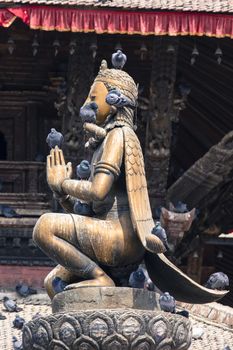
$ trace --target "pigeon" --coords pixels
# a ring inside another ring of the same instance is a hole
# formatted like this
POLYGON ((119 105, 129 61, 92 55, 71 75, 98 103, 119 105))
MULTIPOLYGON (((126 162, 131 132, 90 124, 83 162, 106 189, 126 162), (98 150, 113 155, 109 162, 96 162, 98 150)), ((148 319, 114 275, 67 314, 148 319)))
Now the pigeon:
POLYGON ((14 336, 12 337, 13 345, 13 349, 16 350, 23 350, 23 348, 22 341, 17 339, 18 338, 14 336))
POLYGON ((0 320, 5 320, 7 318, 5 316, 0 313, 0 320))
POLYGON ((62 148, 62 146, 64 139, 63 135, 54 128, 51 128, 51 132, 48 135, 46 139, 46 141, 48 144, 50 148, 55 148, 55 146, 59 146, 57 147, 62 148))
POLYGON ((166 312, 175 313, 176 311, 176 302, 173 296, 172 296, 167 292, 166 292, 160 296, 159 301, 159 302, 161 309, 162 310, 166 312))
POLYGON ((118 108, 127 107, 129 107, 133 109, 135 108, 135 104, 131 102, 129 98, 124 95, 117 89, 113 89, 109 91, 106 97, 106 101, 109 105, 114 106, 118 108))
POLYGON ((22 308, 19 308, 16 303, 16 302, 13 301, 13 300, 6 296, 4 296, 3 300, 3 304, 5 308, 8 312, 17 312, 22 311, 22 308))
POLYGON ((182 310, 175 313, 179 315, 180 315, 184 317, 189 318, 189 312, 186 310, 182 310))
POLYGON ((132 272, 129 278, 129 286, 133 288, 144 288, 145 284, 146 278, 145 274, 142 268, 140 266, 136 271, 132 272))
POLYGON ((21 215, 17 213, 14 209, 4 204, 0 204, 0 216, 2 216, 8 218, 21 217, 21 215))
POLYGON ((222 272, 217 272, 212 274, 211 274, 208 280, 205 285, 206 288, 219 290, 223 290, 227 289, 228 286, 229 288, 229 279, 227 275, 222 272))
POLYGON ((91 171, 89 162, 87 160, 83 160, 76 168, 76 173, 78 178, 81 179, 88 179, 90 177, 91 171))
POLYGON ((78 200, 76 200, 76 201, 73 208, 74 213, 79 215, 86 216, 92 216, 92 210, 90 205, 86 203, 81 202, 78 200))
POLYGON ((16 288, 16 291, 20 296, 25 297, 26 297, 33 294, 37 294, 37 290, 34 289, 30 287, 26 284, 17 284, 15 290, 16 288))
POLYGON ((167 250, 169 251, 170 249, 168 245, 167 236, 165 229, 162 227, 159 221, 157 221, 154 228, 153 227, 152 234, 153 234, 157 236, 162 242, 164 245, 166 249, 167 250))
POLYGON ((188 212, 187 204, 183 203, 180 201, 178 201, 176 205, 174 207, 174 211, 177 213, 183 213, 188 212))
POLYGON ((17 314, 13 322, 14 329, 15 328, 16 328, 20 330, 22 329, 25 322, 25 320, 21 317, 18 315, 17 314))
POLYGON ((52 281, 52 285, 53 289, 55 292, 55 293, 59 293, 64 291, 65 288, 68 284, 59 277, 56 276, 52 281))
POLYGON ((232 349, 228 346, 225 346, 223 350, 230 350, 232 349))
POLYGON ((125 54, 120 50, 116 50, 118 51, 112 54, 112 59, 111 57, 112 65, 117 69, 121 69, 119 70, 123 69, 124 66, 127 60, 127 58, 125 54))
POLYGON ((81 118, 84 124, 85 123, 96 123, 96 116, 98 108, 98 105, 94 102, 90 102, 92 103, 89 103, 80 108, 80 113, 79 113, 81 118))

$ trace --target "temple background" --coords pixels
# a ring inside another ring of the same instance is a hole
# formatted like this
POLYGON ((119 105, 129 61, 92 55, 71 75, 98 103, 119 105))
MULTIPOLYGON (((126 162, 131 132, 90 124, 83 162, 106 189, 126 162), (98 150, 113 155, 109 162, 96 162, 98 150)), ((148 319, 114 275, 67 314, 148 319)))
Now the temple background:
MULTIPOLYGON (((45 159, 48 149, 45 139, 52 126, 66 134, 67 144, 65 150, 68 159, 72 160, 75 167, 81 159, 91 157, 84 149, 84 140, 81 131, 81 122, 74 115, 74 107, 80 107, 86 97, 90 84, 98 69, 102 58, 106 58, 110 64, 112 52, 121 45, 128 58, 125 70, 130 73, 139 84, 140 98, 138 112, 138 135, 141 141, 145 159, 154 215, 158 206, 166 204, 166 190, 189 168, 226 134, 233 129, 232 109, 233 51, 233 43, 231 39, 225 38, 146 36, 134 35, 86 34, 37 31, 32 30, 17 19, 8 29, 0 27, 0 204, 7 204, 14 208, 21 217, 11 219, 0 217, 0 272, 3 277, 1 283, 5 286, 24 278, 33 284, 40 285, 43 277, 53 264, 33 244, 31 239, 32 229, 38 217, 44 212, 57 209, 45 180, 45 159), (157 113, 162 116, 172 114, 172 125, 155 125, 152 131, 161 135, 159 143, 172 151, 169 159, 160 154, 153 158, 151 151, 155 137, 151 130, 150 117, 157 113), (68 89, 65 93, 66 99, 62 101, 63 91, 59 91, 64 78, 67 82, 68 89), (215 52, 219 46, 222 51, 222 63, 218 64, 215 52), (199 48, 194 65, 190 64, 194 47, 199 48), (33 56, 33 42, 35 35, 38 43, 38 52, 33 56), (72 40, 77 42, 74 55, 70 55, 72 40), (163 130, 168 130, 172 126, 171 138, 164 136, 163 130), (10 39, 13 39, 13 54, 9 53, 10 39), (96 44, 96 57, 93 53, 96 44), (156 183, 158 175, 161 181, 156 183), (60 45, 53 45, 57 40, 60 45), (15 273, 12 277, 12 266, 15 273)), ((232 239, 222 240, 215 234, 210 236, 180 262, 183 268, 197 281, 204 282, 213 271, 222 271, 228 274, 233 288, 233 280, 232 239)), ((222 227, 225 233, 233 230, 231 176, 218 186, 219 196, 226 190, 224 186, 228 186, 226 206, 227 212, 222 213, 223 202, 219 200, 215 204, 216 222, 224 222, 227 215, 226 225, 222 227)), ((233 305, 232 291, 222 302, 233 305)))

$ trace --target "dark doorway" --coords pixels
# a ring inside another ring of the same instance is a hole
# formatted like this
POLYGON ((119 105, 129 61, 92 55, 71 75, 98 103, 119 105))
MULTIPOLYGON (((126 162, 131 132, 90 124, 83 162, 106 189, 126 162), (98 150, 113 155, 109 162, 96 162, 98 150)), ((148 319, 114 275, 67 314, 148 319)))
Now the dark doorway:
POLYGON ((6 160, 7 158, 7 143, 3 133, 1 131, 0 134, 0 160, 6 160))

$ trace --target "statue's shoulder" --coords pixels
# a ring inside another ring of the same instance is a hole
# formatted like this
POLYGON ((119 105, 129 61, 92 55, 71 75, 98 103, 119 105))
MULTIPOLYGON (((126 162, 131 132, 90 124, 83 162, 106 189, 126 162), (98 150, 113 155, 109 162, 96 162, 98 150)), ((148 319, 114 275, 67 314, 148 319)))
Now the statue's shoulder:
POLYGON ((122 128, 118 127, 116 127, 109 131, 106 137, 106 142, 109 146, 109 144, 114 144, 115 146, 124 144, 123 143, 123 132, 122 128))

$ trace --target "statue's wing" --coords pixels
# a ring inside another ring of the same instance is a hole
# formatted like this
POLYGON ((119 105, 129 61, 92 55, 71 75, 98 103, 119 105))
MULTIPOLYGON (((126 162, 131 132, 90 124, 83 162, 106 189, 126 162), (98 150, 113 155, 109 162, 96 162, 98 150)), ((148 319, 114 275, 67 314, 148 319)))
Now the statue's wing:
POLYGON ((165 249, 160 239, 156 236, 151 234, 152 230, 155 226, 153 221, 147 188, 147 184, 145 174, 144 161, 140 143, 136 135, 132 129, 126 126, 122 128, 124 137, 124 147, 126 182, 130 211, 131 219, 140 240, 144 247, 148 250, 154 253, 159 253, 164 252, 165 249))
POLYGON ((178 268, 162 254, 153 254, 149 252, 146 252, 145 257, 145 262, 148 273, 150 277, 153 282, 161 291, 165 292, 169 292, 176 300, 189 303, 196 303, 200 304, 205 303, 209 303, 217 300, 225 296, 229 291, 221 291, 209 289, 202 286, 190 278, 178 268))

